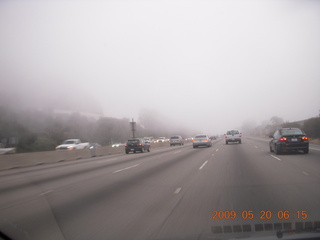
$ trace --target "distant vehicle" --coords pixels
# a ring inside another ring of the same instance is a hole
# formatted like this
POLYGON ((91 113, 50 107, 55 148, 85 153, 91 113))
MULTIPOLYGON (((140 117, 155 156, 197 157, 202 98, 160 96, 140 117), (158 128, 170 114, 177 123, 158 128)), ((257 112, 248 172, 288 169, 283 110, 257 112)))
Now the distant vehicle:
POLYGON ((94 148, 101 147, 101 145, 97 143, 90 143, 90 149, 94 148))
POLYGON ((170 146, 180 145, 180 146, 184 145, 184 141, 182 137, 178 135, 176 136, 172 136, 169 141, 170 142, 170 146))
POLYGON ((146 143, 144 139, 140 138, 136 138, 134 139, 128 140, 125 145, 125 153, 128 154, 130 152, 136 153, 137 151, 142 152, 142 153, 146 151, 150 152, 150 144, 146 143))
POLYGON ((159 137, 157 141, 158 142, 166 142, 168 140, 164 137, 159 137))
POLYGON ((237 130, 230 130, 229 132, 228 130, 225 136, 225 143, 228 144, 230 142, 239 142, 237 143, 241 144, 241 140, 242 134, 237 130))
POLYGON ((305 132, 298 128, 283 128, 276 131, 273 136, 269 136, 273 139, 269 142, 270 152, 275 152, 276 154, 280 154, 283 152, 292 150, 296 151, 301 150, 305 153, 307 154, 309 151, 309 140, 305 132))
POLYGON ((150 144, 150 143, 154 142, 154 139, 150 137, 146 137, 144 138, 145 142, 150 144))
POLYGON ((216 136, 210 136, 211 141, 212 140, 216 140, 217 139, 216 136))
POLYGON ((113 147, 117 147, 124 146, 126 144, 120 143, 116 143, 111 146, 113 147))
POLYGON ((200 146, 205 146, 210 147, 212 146, 212 142, 208 135, 204 134, 200 134, 196 135, 193 139, 193 148, 196 148, 200 146))
POLYGON ((69 140, 65 140, 62 144, 57 146, 56 149, 57 150, 68 150, 83 149, 91 147, 89 142, 82 143, 80 139, 67 139, 69 140))

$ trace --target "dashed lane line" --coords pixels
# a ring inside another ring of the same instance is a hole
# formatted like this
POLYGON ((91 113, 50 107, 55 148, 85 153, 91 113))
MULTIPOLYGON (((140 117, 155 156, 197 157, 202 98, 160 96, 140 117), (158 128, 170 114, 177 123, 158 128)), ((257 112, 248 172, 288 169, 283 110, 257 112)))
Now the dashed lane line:
POLYGON ((281 161, 281 159, 273 155, 269 155, 272 157, 280 161, 281 161))
POLYGON ((178 194, 181 190, 181 188, 177 188, 174 192, 174 194, 178 194))
POLYGON ((207 164, 208 160, 204 162, 199 169, 200 170, 207 164))
POLYGON ((115 171, 112 173, 117 173, 123 171, 136 167, 140 165, 141 164, 138 164, 134 165, 121 169, 115 171))

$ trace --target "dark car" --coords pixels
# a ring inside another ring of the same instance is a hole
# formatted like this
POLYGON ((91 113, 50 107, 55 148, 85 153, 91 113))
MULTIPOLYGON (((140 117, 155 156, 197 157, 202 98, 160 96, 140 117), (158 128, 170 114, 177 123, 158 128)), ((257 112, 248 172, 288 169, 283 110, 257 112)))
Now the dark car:
POLYGON ((132 139, 127 141, 125 145, 125 153, 128 154, 130 152, 136 153, 136 151, 143 152, 147 151, 150 152, 150 144, 146 143, 144 139, 140 138, 135 138, 137 139, 132 139))
POLYGON ((273 136, 270 136, 272 139, 269 144, 270 148, 270 152, 274 152, 277 154, 281 154, 282 152, 294 150, 294 151, 301 150, 305 153, 309 153, 309 142, 308 138, 304 132, 301 129, 297 128, 283 128, 276 131, 273 136))

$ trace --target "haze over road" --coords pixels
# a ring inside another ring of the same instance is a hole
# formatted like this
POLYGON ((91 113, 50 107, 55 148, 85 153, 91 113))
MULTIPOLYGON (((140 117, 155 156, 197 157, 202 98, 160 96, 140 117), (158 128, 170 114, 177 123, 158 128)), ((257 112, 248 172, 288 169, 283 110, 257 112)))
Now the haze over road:
POLYGON ((99 239, 149 239, 199 239, 206 239, 212 235, 211 227, 225 225, 286 222, 277 218, 277 211, 290 211, 291 217, 287 222, 320 221, 320 162, 320 146, 311 144, 309 154, 295 153, 276 155, 269 152, 268 142, 264 139, 244 138, 241 144, 225 144, 223 139, 214 140, 212 148, 193 149, 191 145, 153 149, 150 153, 122 154, 59 163, 4 171, 0 172, 0 229, 15 239, 56 239, 76 240, 99 239), (271 211, 273 215, 271 220, 255 218, 251 220, 242 218, 230 219, 212 219, 214 210, 221 211, 234 211, 240 216, 243 211, 252 211, 259 216, 261 211, 271 211), (307 211, 307 220, 297 216, 297 211, 307 211))

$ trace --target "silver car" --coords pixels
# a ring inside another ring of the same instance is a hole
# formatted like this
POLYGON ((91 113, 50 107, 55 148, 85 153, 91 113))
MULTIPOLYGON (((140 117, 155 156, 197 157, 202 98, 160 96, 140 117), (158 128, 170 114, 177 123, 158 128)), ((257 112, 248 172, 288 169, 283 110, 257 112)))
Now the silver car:
POLYGON ((182 137, 177 135, 178 136, 172 136, 170 139, 170 146, 180 145, 180 146, 184 145, 184 141, 182 137))
POLYGON ((212 146, 212 142, 209 136, 205 134, 199 134, 195 136, 193 140, 193 148, 198 148, 196 147, 203 146, 210 147, 212 146))

